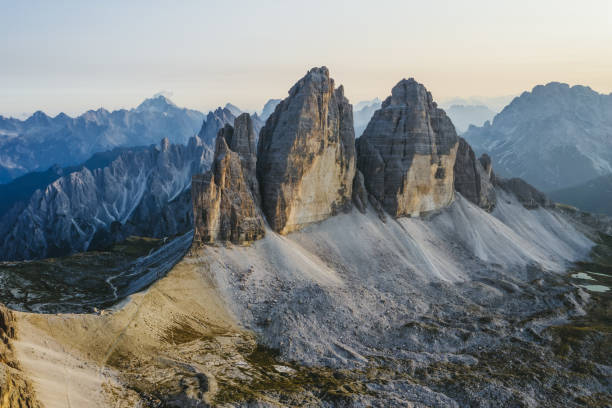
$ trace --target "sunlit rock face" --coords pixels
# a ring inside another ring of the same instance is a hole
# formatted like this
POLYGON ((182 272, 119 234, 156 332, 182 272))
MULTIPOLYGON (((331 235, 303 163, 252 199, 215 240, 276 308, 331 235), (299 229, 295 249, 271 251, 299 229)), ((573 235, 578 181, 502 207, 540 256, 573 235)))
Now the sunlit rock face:
POLYGON ((382 205, 386 211, 394 217, 413 216, 447 206, 453 199, 453 169, 458 143, 458 139, 454 126, 443 110, 438 108, 431 95, 424 86, 411 78, 400 81, 392 90, 392 94, 383 103, 381 108, 374 115, 363 134, 357 141, 358 161, 357 167, 363 173, 367 189, 382 205))
POLYGON ((488 211, 492 211, 496 203, 496 196, 495 189, 491 181, 492 171, 492 166, 490 158, 484 154, 477 160, 474 152, 471 147, 463 138, 459 138, 459 143, 454 170, 454 186, 456 191, 475 204, 488 211))
POLYGON ((231 242, 235 244, 242 244, 262 238, 265 234, 263 218, 257 206, 257 181, 255 175, 255 139, 252 122, 248 114, 242 114, 234 121, 235 127, 227 125, 219 131, 216 141, 214 161, 210 171, 202 175, 194 176, 192 180, 192 193, 195 233, 194 242, 201 243, 231 242))
POLYGON ((355 167, 355 151, 352 107, 345 96, 342 85, 336 89, 326 67, 312 69, 290 89, 288 97, 279 103, 261 131, 258 146, 257 176, 260 186, 263 212, 274 231, 285 234, 308 224, 326 219, 342 208, 350 204, 355 167))

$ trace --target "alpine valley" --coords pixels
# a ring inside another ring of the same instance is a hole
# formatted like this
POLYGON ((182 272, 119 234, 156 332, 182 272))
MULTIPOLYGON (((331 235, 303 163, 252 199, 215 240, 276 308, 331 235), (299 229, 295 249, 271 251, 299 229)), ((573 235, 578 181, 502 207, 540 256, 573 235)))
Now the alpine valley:
MULTIPOLYGON (((290 87, 284 99, 270 99, 260 114, 248 114, 230 104, 205 114, 177 107, 160 95, 129 111, 90 111, 77 118, 36 114, 25 121, 1 118, 0 161, 2 169, 0 232, 0 323, 0 407, 585 407, 612 407, 612 219, 597 207, 576 208, 563 202, 591 178, 606 186, 612 163, 610 97, 583 87, 551 83, 517 97, 491 121, 458 135, 454 122, 417 78, 399 78, 386 97, 354 105, 326 67, 314 67, 290 87), (54 155, 68 136, 75 141, 69 153, 54 155)), ((491 115, 490 109, 454 109, 469 116, 462 127, 491 115)))

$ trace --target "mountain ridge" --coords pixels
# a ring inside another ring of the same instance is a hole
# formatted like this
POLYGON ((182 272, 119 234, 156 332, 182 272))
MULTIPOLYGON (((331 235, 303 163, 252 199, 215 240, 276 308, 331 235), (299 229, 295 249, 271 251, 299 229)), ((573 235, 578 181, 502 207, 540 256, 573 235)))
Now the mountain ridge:
POLYGON ((598 176, 612 172, 612 95, 599 94, 589 87, 578 85, 571 86, 557 82, 551 82, 545 85, 539 85, 517 97, 490 122, 485 123, 481 128, 472 126, 463 134, 466 139, 478 153, 486 153, 490 155, 498 172, 504 176, 519 176, 544 191, 550 191, 582 183, 598 176))

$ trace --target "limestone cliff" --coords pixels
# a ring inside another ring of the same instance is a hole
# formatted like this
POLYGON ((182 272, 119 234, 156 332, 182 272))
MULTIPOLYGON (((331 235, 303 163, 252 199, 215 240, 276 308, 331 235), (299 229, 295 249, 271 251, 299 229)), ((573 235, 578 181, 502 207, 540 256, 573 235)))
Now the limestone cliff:
POLYGON ((202 175, 194 176, 192 180, 192 194, 195 232, 194 239, 196 243, 211 243, 229 241, 238 245, 261 238, 265 235, 264 222, 256 203, 256 195, 257 182, 255 175, 254 134, 250 118, 247 113, 234 120, 235 127, 226 124, 219 132, 216 139, 214 162, 210 171, 202 175))
POLYGON ((310 223, 323 220, 334 214, 341 208, 350 203, 353 179, 355 174, 355 152, 352 108, 344 94, 343 86, 334 90, 334 80, 330 78, 328 68, 323 67, 312 69, 290 89, 288 97, 279 103, 261 131, 258 147, 257 176, 260 186, 263 211, 273 230, 284 234, 310 223))
POLYGON ((374 115, 363 134, 357 141, 358 168, 363 173, 367 189, 382 205, 387 212, 395 217, 418 215, 422 212, 439 209, 449 204, 453 198, 453 169, 458 142, 457 134, 450 120, 442 110, 438 108, 431 95, 424 86, 411 78, 400 81, 392 90, 392 94, 383 103, 381 108, 374 115))
POLYGON ((476 159, 475 154, 471 147, 463 138, 459 138, 459 143, 454 170, 454 189, 475 204, 488 211, 492 211, 496 203, 496 198, 495 189, 491 181, 492 169, 490 158, 484 154, 480 159, 476 159))

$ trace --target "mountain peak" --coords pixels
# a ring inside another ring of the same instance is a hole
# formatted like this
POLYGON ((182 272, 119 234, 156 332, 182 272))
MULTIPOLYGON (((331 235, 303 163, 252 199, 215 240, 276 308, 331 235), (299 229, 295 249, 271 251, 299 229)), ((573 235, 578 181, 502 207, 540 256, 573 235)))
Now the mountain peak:
POLYGON ((228 110, 236 117, 240 116, 243 112, 241 109, 234 105, 228 102, 223 108, 228 110))
POLYGON ((144 110, 161 111, 166 110, 170 107, 176 107, 176 105, 169 99, 165 96, 161 94, 157 94, 152 97, 144 100, 136 109, 139 110, 144 110))

